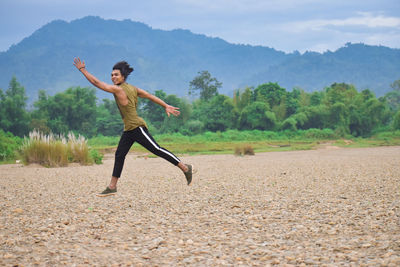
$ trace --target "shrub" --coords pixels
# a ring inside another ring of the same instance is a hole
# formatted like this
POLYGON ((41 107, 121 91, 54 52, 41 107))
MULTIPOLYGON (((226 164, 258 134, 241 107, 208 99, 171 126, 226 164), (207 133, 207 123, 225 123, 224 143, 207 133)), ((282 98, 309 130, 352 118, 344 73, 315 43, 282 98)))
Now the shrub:
POLYGON ((312 129, 305 130, 303 131, 304 135, 305 138, 314 139, 334 139, 340 136, 331 129, 328 128, 324 129, 320 129, 310 128, 312 129))
POLYGON ((243 148, 243 154, 246 155, 255 155, 254 151, 252 147, 253 146, 248 145, 245 145, 243 148))
POLYGON ((82 136, 77 137, 72 133, 68 133, 68 140, 62 135, 55 135, 51 133, 47 135, 43 134, 35 130, 29 133, 29 138, 25 137, 21 149, 21 153, 24 164, 37 163, 41 165, 49 167, 66 166, 70 162, 75 162, 84 165, 92 164, 92 159, 90 157, 86 139, 82 136))
POLYGON ((16 152, 21 145, 23 140, 19 137, 14 136, 13 134, 9 132, 4 132, 1 128, 0 130, 0 161, 15 159, 16 157, 16 152))
POLYGON ((52 134, 46 135, 34 130, 34 131, 29 133, 29 138, 25 138, 23 144, 21 148, 22 159, 24 164, 37 163, 48 167, 65 166, 68 164, 68 151, 65 138, 63 138, 60 136, 57 137, 52 134))
POLYGON ((91 158, 94 162, 96 164, 102 164, 102 160, 104 155, 97 150, 93 149, 92 148, 89 152, 91 158))
POLYGON ((91 163, 91 159, 89 153, 89 149, 87 145, 87 142, 84 137, 80 135, 77 138, 71 131, 68 135, 68 141, 67 145, 68 151, 68 160, 69 162, 73 162, 80 163, 84 165, 87 165, 91 163))
POLYGON ((242 156, 242 149, 239 147, 235 147, 234 154, 237 156, 242 156))
POLYGON ((235 147, 234 153, 236 156, 249 155, 255 155, 253 147, 251 145, 245 144, 247 145, 239 146, 235 147))
POLYGON ((381 132, 374 135, 373 138, 379 140, 388 140, 399 139, 400 137, 400 130, 394 130, 396 131, 391 131, 381 132))
POLYGON ((335 130, 335 134, 338 136, 342 137, 346 136, 349 132, 349 131, 348 127, 344 126, 338 126, 335 130))

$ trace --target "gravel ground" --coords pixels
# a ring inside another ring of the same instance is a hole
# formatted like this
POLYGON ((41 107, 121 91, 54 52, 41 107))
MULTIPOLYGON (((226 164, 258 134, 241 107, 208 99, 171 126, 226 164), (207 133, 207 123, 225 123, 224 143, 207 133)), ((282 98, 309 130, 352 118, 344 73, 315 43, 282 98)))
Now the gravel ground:
POLYGON ((145 158, 129 153, 120 182, 117 195, 103 198, 94 195, 103 190, 108 183, 113 164, 113 156, 108 154, 101 166, 71 166, 63 168, 45 168, 38 166, 0 165, 0 213, 0 266, 93 266, 265 266, 277 264, 291 266, 313 265, 340 266, 400 266, 400 146, 357 149, 325 149, 306 151, 260 153, 253 156, 237 157, 233 155, 191 156, 180 157, 185 161, 193 163, 198 170, 192 186, 186 186, 183 174, 176 168, 160 158, 145 158))

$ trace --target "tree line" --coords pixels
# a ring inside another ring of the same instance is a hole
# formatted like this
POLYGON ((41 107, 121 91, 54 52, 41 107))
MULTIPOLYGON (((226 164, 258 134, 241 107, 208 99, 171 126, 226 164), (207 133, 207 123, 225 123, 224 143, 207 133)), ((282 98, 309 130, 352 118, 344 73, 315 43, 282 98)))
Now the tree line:
MULTIPOLYGON (((359 92, 352 84, 336 83, 319 91, 309 93, 297 87, 289 91, 275 83, 267 83, 254 87, 247 87, 235 90, 232 98, 217 92, 223 85, 207 71, 201 71, 189 84, 189 98, 170 95, 160 89, 153 93, 169 104, 180 108, 181 115, 177 117, 167 117, 162 107, 146 99, 139 99, 138 112, 147 122, 151 132, 155 134, 179 132, 185 135, 201 134, 206 131, 225 131, 229 129, 248 130, 253 129, 275 131, 293 131, 313 128, 334 130, 338 135, 370 136, 374 131, 400 129, 400 80, 393 82, 391 91, 384 96, 377 98, 373 92, 367 89, 359 92)), ((111 136, 121 135, 123 127, 118 108, 114 100, 107 99, 97 100, 95 88, 71 87, 50 97, 45 91, 39 91, 38 98, 28 110, 25 88, 13 77, 6 92, 0 89, 0 129, 22 137, 35 128, 44 133, 65 133, 71 131, 90 137, 98 135, 111 136)))

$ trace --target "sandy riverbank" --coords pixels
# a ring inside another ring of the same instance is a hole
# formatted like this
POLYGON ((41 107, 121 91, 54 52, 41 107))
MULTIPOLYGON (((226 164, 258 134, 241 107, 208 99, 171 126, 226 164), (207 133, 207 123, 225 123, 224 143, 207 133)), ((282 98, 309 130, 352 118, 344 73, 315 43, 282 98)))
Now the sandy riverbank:
POLYGON ((185 161, 193 163, 199 171, 192 186, 186 186, 184 177, 176 168, 160 158, 140 158, 132 154, 128 154, 117 195, 100 199, 94 195, 107 186, 113 163, 112 155, 106 158, 102 165, 55 168, 50 169, 38 166, 0 165, 0 213, 0 266, 30 265, 56 266, 60 265, 133 266, 147 265, 152 266, 218 266, 231 265, 238 266, 278 264, 301 265, 383 265, 400 266, 400 146, 357 149, 328 149, 308 151, 260 153, 253 156, 237 157, 233 155, 193 156, 181 157, 185 161))

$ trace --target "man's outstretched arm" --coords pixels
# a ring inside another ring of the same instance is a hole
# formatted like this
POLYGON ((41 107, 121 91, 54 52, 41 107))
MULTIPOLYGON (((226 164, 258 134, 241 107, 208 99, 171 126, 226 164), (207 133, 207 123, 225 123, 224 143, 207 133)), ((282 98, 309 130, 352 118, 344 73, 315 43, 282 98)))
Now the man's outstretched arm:
POLYGON ((179 108, 169 105, 162 100, 156 96, 153 95, 142 89, 138 88, 137 87, 138 92, 138 96, 142 98, 146 98, 159 105, 163 107, 169 118, 170 114, 176 116, 180 115, 180 111, 178 110, 179 108))
POLYGON ((128 99, 125 93, 122 88, 116 85, 111 85, 101 81, 98 79, 93 75, 86 70, 86 67, 84 61, 81 61, 79 57, 74 59, 74 64, 77 69, 83 74, 90 83, 101 90, 115 94, 119 101, 122 105, 127 105, 128 103, 128 99))

